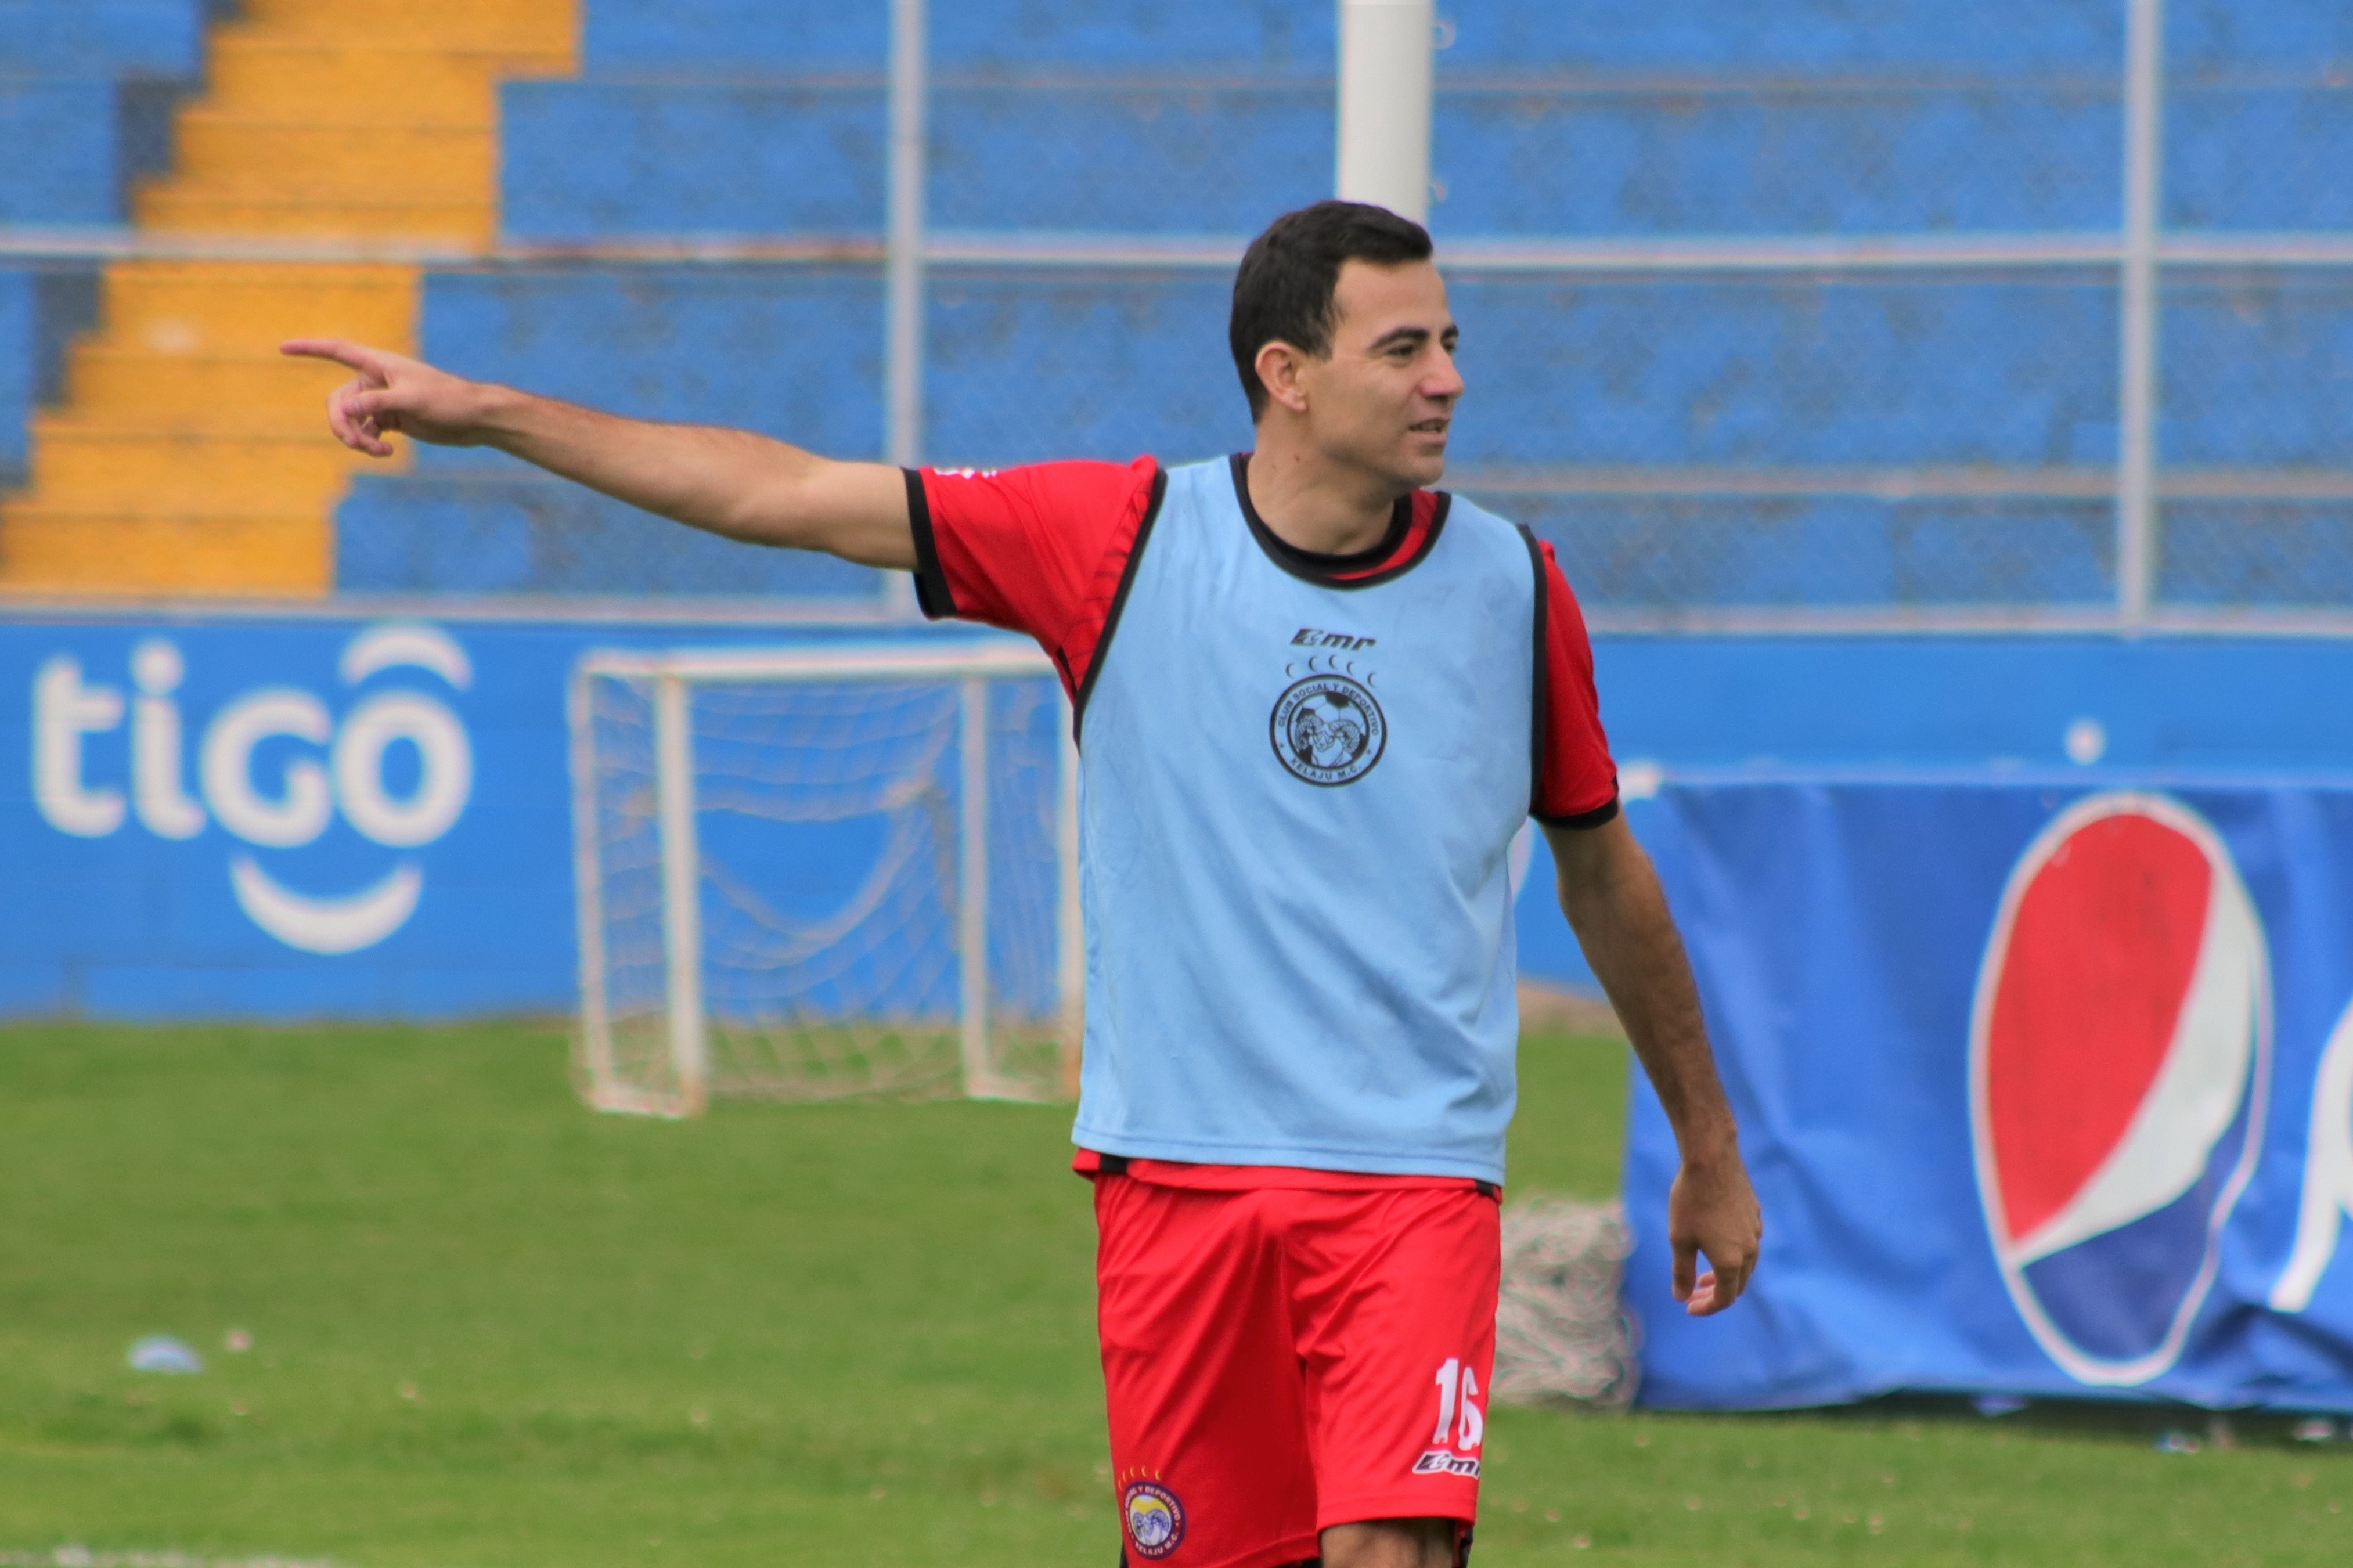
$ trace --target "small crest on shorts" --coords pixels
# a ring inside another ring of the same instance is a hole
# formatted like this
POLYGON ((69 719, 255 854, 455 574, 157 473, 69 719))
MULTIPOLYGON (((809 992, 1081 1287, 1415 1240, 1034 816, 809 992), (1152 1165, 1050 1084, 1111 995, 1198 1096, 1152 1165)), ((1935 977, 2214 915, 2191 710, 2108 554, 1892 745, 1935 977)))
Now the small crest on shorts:
POLYGON ((1175 1551, 1184 1539, 1187 1521, 1184 1508, 1176 1495, 1161 1482, 1140 1479, 1130 1482, 1122 1492, 1122 1510, 1126 1531, 1134 1554, 1145 1559, 1162 1559, 1175 1551))
POLYGON ((1422 1453, 1412 1467, 1413 1473, 1419 1475, 1444 1474, 1477 1478, 1481 1472, 1481 1460, 1478 1457, 1460 1455, 1445 1449, 1432 1448, 1422 1453))

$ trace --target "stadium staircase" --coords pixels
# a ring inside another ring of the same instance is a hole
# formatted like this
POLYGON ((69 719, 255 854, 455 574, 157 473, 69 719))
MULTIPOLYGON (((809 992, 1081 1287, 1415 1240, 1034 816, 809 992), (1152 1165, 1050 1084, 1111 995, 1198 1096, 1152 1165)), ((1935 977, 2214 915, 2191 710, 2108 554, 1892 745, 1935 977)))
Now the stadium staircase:
POLYGON ((334 371, 280 359, 275 345, 287 335, 343 335, 405 351, 415 344, 419 268, 413 263, 299 259, 306 241, 328 255, 467 252, 487 248, 497 232, 497 89, 502 76, 562 73, 575 61, 575 0, 407 0, 380 7, 332 0, 247 0, 240 17, 211 29, 206 93, 178 110, 174 170, 130 195, 138 234, 222 252, 259 238, 298 259, 134 259, 108 265, 100 291, 100 331, 73 346, 64 368, 63 405, 33 420, 29 491, 0 507, 0 585, 19 590, 316 595, 333 583, 332 511, 358 459, 322 439, 320 407, 334 371))

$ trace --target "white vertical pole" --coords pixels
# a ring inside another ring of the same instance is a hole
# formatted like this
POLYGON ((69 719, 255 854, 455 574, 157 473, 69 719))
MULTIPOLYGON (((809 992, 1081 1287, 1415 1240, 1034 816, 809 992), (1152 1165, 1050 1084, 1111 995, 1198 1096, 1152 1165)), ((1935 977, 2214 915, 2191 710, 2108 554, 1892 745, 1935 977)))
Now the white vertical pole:
POLYGON ((1058 877, 1057 931, 1057 996, 1060 1042, 1060 1089, 1066 1097, 1076 1095, 1083 1034, 1085 971, 1079 838, 1080 757, 1068 723, 1061 730, 1056 822, 1056 852, 1058 877))
POLYGON ((655 684, 656 796, 662 877, 662 924, 666 967, 669 1038, 681 1114, 698 1114, 708 1103, 709 1075, 701 968, 699 914, 699 868, 688 687, 677 674, 662 674, 655 684))
POLYGON ((988 685, 983 679, 968 678, 961 681, 961 794, 958 917, 960 1054, 967 1096, 994 1098, 1001 1091, 988 1058, 987 843, 988 816, 987 742, 988 685))
POLYGON ((1378 205, 1418 222, 1426 221, 1429 205, 1434 16, 1432 0, 1339 0, 1340 65, 1338 85, 1336 195, 1342 199, 1378 205))
POLYGON ((615 1109, 616 1079, 606 986, 602 894, 602 868, 598 834, 592 676, 586 668, 575 668, 567 685, 566 708, 571 776, 580 1000, 580 1069, 585 1073, 586 1099, 597 1109, 615 1109))
POLYGON ((2158 302, 2157 254, 2161 197, 2162 0, 2127 0, 2125 102, 2125 170, 2116 535, 2117 614, 2126 630, 2145 626, 2152 605, 2156 563, 2156 437, 2158 302))
MULTIPOLYGON (((924 202, 927 159, 925 140, 927 55, 925 0, 892 0, 889 93, 889 150, 886 243, 885 461, 903 468, 922 462, 924 348, 924 202)), ((888 573, 884 576, 886 609, 902 616, 915 613, 913 578, 904 573, 888 573)))

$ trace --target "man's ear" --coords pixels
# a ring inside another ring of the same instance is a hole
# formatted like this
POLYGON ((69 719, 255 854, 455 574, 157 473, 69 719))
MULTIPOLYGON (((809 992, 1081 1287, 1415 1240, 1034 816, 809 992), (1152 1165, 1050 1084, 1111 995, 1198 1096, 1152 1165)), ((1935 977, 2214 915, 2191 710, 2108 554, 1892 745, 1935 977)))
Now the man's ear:
POLYGON ((1308 357, 1292 344, 1273 339, 1261 346, 1252 363, 1271 402, 1282 405, 1294 413, 1305 413, 1308 400, 1302 375, 1308 357))

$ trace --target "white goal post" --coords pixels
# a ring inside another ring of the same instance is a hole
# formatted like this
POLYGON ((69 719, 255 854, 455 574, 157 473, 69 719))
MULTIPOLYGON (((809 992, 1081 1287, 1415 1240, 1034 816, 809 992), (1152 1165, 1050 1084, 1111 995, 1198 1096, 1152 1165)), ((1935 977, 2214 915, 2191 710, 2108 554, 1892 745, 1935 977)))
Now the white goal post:
POLYGON ((590 651, 575 664, 567 692, 581 992, 575 1063, 584 1098, 601 1110, 671 1116, 698 1115, 716 1095, 816 1100, 872 1095, 1050 1099, 1074 1093, 1083 976, 1077 867, 1077 770, 1067 705, 1049 659, 1029 645, 988 640, 590 651))

